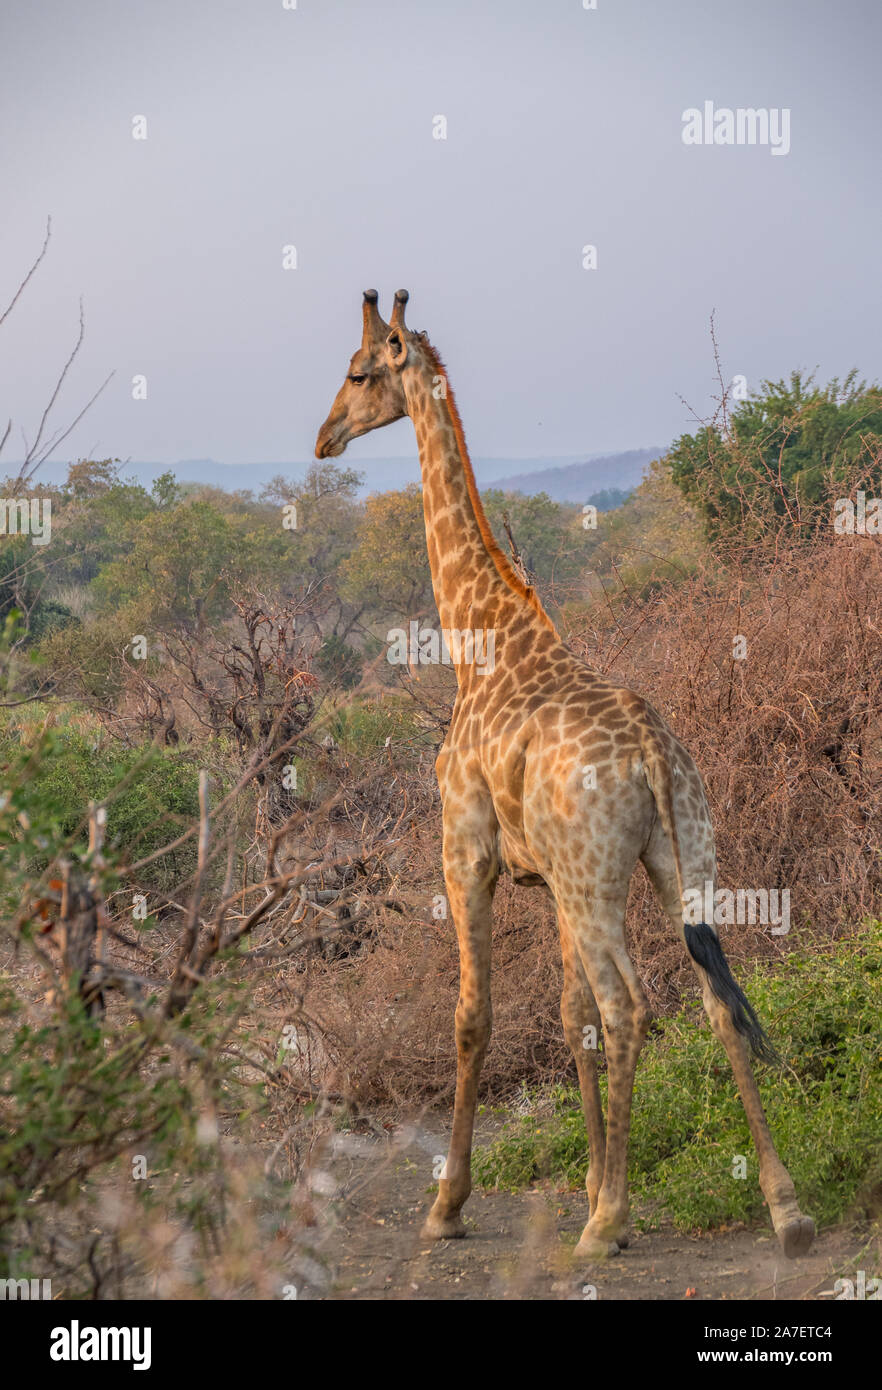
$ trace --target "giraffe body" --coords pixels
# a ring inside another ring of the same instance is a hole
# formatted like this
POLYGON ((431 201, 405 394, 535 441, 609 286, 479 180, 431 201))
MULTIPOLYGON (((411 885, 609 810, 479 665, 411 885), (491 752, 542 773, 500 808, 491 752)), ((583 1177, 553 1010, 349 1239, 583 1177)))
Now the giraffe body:
POLYGON ((628 1241, 627 1150, 634 1074, 652 1016, 624 940, 625 907, 632 872, 641 860, 668 915, 694 962, 712 1026, 730 1057, 759 1157, 760 1182, 785 1254, 794 1256, 810 1248, 815 1226, 798 1208, 791 1178, 778 1157, 765 1119, 745 1044, 769 1053, 756 1017, 731 975, 711 926, 684 919, 684 892, 716 881, 714 837, 703 784, 694 762, 652 707, 636 693, 613 685, 568 651, 534 593, 498 548, 484 515, 445 368, 425 335, 411 332, 403 323, 407 293, 399 290, 389 325, 379 317, 375 290, 365 293, 362 343, 315 444, 318 457, 338 456, 351 438, 409 415, 415 426, 421 462, 426 536, 436 602, 443 630, 493 632, 495 657, 491 670, 456 652, 457 700, 436 766, 443 807, 444 875, 460 951, 460 994, 456 1012, 457 1083, 450 1151, 424 1233, 442 1239, 464 1234, 461 1210, 470 1190, 470 1160, 478 1080, 491 1029, 490 974, 491 902, 499 873, 507 869, 517 882, 547 886, 556 905, 563 961, 562 1020, 578 1073, 591 1155, 586 1181, 590 1215, 576 1253, 591 1261, 615 1252, 628 1241), (604 1124, 594 1051, 583 1046, 589 1030, 603 1036, 608 1072, 608 1121, 604 1124))

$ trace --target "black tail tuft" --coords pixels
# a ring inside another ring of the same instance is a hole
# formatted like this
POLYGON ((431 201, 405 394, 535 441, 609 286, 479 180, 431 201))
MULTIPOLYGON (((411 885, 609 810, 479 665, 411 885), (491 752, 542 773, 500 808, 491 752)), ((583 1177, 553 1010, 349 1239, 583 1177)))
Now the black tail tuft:
POLYGON ((748 1041, 755 1056, 773 1065, 780 1065, 780 1058, 765 1033, 752 1006, 734 978, 715 932, 705 923, 684 925, 685 943, 692 958, 706 973, 713 993, 717 999, 727 1007, 736 1030, 748 1041))

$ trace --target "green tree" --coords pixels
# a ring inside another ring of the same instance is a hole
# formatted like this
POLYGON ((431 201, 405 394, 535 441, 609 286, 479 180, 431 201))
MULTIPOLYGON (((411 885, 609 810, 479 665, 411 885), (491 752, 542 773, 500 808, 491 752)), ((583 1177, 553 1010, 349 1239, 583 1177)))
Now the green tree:
POLYGON ((256 525, 249 515, 226 517, 208 502, 183 500, 179 505, 154 507, 146 517, 128 523, 125 554, 103 566, 91 586, 100 614, 122 613, 127 608, 133 620, 141 624, 174 625, 191 631, 204 622, 218 621, 229 615, 230 588, 236 583, 275 583, 285 571, 287 558, 286 537, 282 529, 256 525))
POLYGON ((355 548, 341 565, 341 592, 351 603, 374 616, 410 617, 433 610, 433 597, 426 545, 421 489, 416 483, 403 489, 374 495, 367 499, 357 532, 355 548))
POLYGON ((583 528, 583 511, 576 505, 556 502, 544 492, 530 496, 521 493, 489 489, 482 493, 482 502, 489 522, 504 553, 510 554, 510 545, 504 523, 506 517, 521 558, 531 575, 535 576, 540 586, 568 584, 580 574, 588 562, 593 545, 592 533, 583 528))
POLYGON ((869 463, 869 481, 881 482, 880 449, 882 445, 882 388, 859 381, 854 370, 842 381, 833 378, 825 387, 815 386, 813 376, 794 371, 788 381, 764 381, 758 391, 733 407, 726 421, 719 419, 677 439, 668 455, 673 480, 701 515, 710 538, 757 533, 786 519, 805 520, 835 498, 860 461, 869 463))
POLYGON ((71 466, 57 501, 53 503, 53 533, 58 543, 57 560, 53 568, 53 581, 56 586, 66 584, 83 585, 92 582, 103 566, 126 553, 128 526, 152 514, 159 502, 135 481, 120 479, 118 460, 81 460, 71 466))
POLYGON ((296 480, 277 475, 260 493, 260 502, 278 509, 292 502, 296 508, 296 525, 288 532, 291 563, 303 582, 333 580, 341 560, 353 549, 360 513, 356 495, 363 476, 353 469, 343 469, 329 461, 315 461, 309 466, 303 479, 296 480))
POLYGON ((706 547, 703 529, 696 512, 672 481, 670 467, 665 460, 654 460, 638 486, 617 509, 606 511, 598 518, 597 545, 592 557, 592 569, 605 579, 615 573, 628 589, 645 592, 656 586, 659 580, 674 580, 693 569, 700 554, 706 547))

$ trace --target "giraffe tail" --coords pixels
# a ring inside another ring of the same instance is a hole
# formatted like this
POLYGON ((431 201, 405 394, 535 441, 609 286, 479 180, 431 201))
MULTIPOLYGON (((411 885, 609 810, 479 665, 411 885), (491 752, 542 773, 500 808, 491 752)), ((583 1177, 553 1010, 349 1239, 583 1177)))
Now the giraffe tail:
MULTIPOLYGON (((733 975, 714 928, 705 922, 694 924, 683 921, 684 942, 693 961, 705 974, 713 994, 728 1010, 733 1026, 749 1045, 754 1056, 774 1065, 780 1064, 780 1058, 764 1030, 752 1006, 733 975)), ((655 801, 660 821, 671 846, 682 910, 685 904, 681 850, 674 811, 673 780, 670 764, 660 739, 651 727, 647 727, 644 740, 643 761, 646 778, 655 801)))

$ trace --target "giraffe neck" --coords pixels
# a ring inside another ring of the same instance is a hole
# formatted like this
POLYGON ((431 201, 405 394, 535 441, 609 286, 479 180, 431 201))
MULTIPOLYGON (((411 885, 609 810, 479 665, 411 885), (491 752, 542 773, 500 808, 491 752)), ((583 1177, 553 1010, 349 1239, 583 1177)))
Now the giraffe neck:
MULTIPOLYGON (((496 543, 483 509, 469 458, 459 416, 443 363, 428 342, 417 346, 416 359, 404 369, 403 380, 409 414, 415 426, 421 466, 427 545, 435 598, 442 629, 469 632, 493 630, 498 638, 507 626, 524 620, 546 634, 555 630, 533 590, 523 582, 496 543)), ((465 673, 454 657, 460 684, 465 673)))

